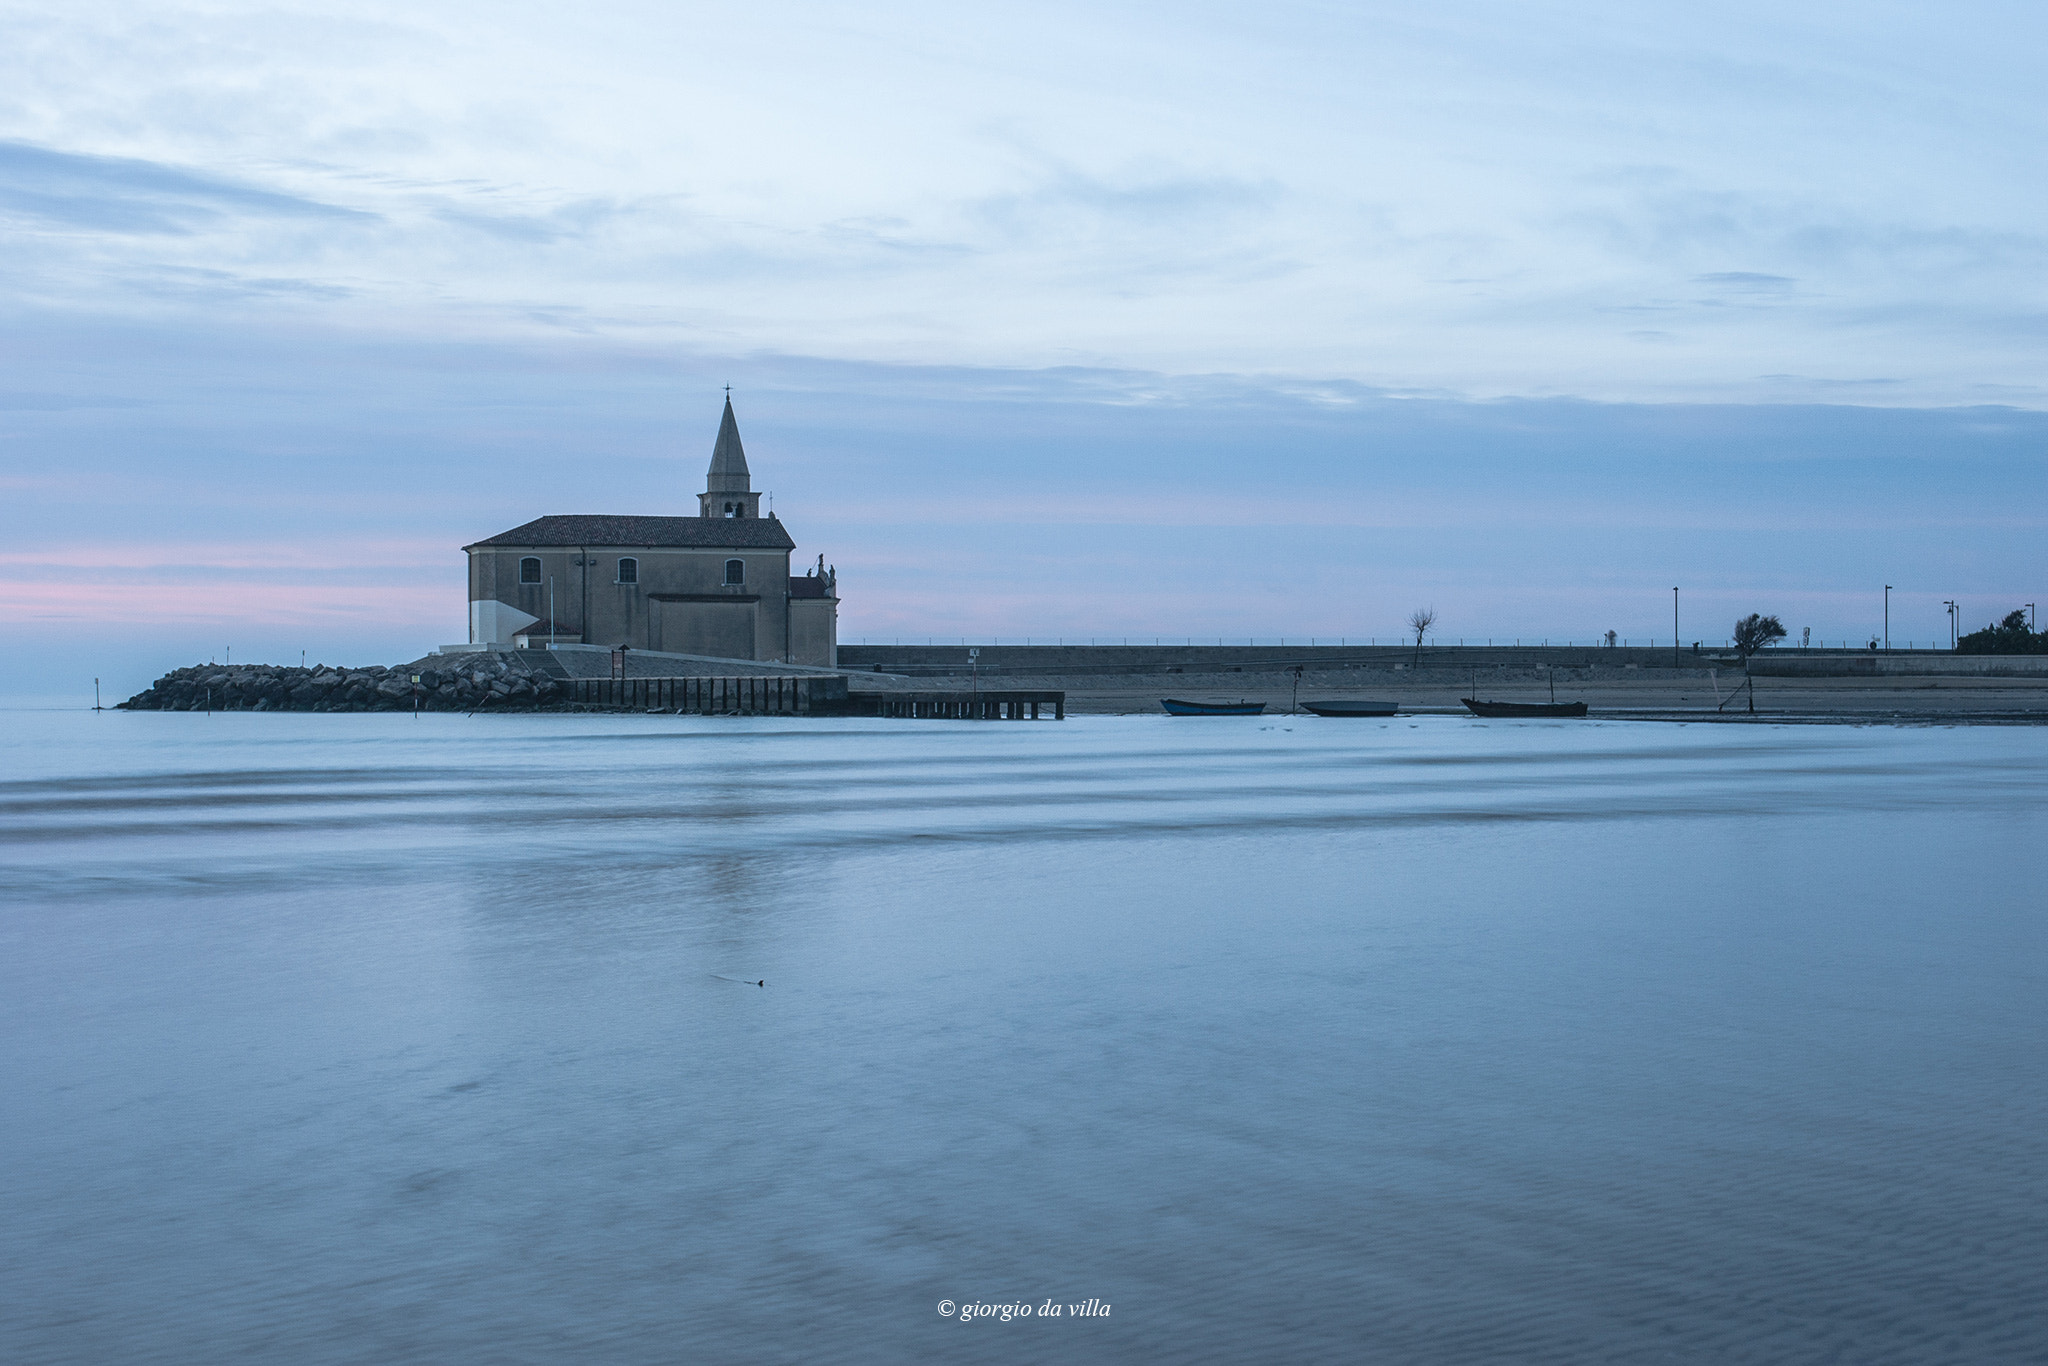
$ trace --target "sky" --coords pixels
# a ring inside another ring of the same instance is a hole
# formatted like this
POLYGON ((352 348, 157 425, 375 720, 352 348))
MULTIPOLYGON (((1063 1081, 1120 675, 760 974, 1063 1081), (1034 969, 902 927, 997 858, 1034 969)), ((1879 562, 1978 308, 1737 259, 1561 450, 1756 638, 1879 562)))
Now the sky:
POLYGON ((2048 105, 2037 93, 2048 23, 2041 5, 1472 3, 916 5, 0 3, 0 580, 16 629, 0 690, 67 693, 93 675, 124 691, 195 657, 398 661, 466 635, 462 545, 547 512, 692 512, 729 383, 753 468, 800 545, 841 570, 843 638, 1392 638, 1415 607, 1434 606, 1443 638, 1669 638, 1675 584, 1685 639, 1718 638, 1747 610, 1831 640, 1879 633, 1890 593, 1893 639, 1946 639, 1948 599, 1975 625, 2040 596, 2048 445, 2048 105))

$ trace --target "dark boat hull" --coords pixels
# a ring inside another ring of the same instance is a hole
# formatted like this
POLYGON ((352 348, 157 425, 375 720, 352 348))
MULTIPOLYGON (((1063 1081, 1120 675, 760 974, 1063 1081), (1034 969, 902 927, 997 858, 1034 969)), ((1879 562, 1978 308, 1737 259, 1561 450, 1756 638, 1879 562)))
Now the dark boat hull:
POLYGON ((1476 716, 1490 718, 1584 718, 1587 714, 1587 704, 1583 702, 1561 703, 1521 703, 1482 701, 1466 698, 1460 700, 1476 716))
POLYGON ((1253 716, 1263 714, 1266 704, 1262 702, 1212 703, 1195 702, 1176 699, 1162 699, 1161 703, 1168 714, 1179 716, 1253 716))
POLYGON ((1301 703, 1302 708, 1317 716, 1338 718, 1347 717, 1390 717, 1397 713, 1397 703, 1366 701, 1322 701, 1301 703))

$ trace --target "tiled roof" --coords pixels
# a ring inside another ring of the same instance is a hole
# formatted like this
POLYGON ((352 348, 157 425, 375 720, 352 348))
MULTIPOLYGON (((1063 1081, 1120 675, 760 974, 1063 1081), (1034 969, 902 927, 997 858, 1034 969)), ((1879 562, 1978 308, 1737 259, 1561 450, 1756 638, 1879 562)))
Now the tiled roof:
POLYGON ((496 546, 525 548, 582 546, 673 547, 792 550, 795 544, 779 520, 772 518, 718 518, 610 515, 559 515, 543 517, 464 547, 465 550, 496 546))

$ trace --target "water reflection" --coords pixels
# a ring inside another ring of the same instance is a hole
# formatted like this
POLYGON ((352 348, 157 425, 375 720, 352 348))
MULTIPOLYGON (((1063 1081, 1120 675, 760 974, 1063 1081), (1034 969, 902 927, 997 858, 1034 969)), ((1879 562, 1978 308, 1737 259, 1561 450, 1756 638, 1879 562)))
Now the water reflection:
POLYGON ((33 719, 9 733, 0 802, 0 1021, 12 1046, 0 1055, 0 1221, 12 1240, 0 1350, 9 1360, 1415 1360, 2024 1360, 2048 1335, 2034 1289, 2048 1269, 2048 1100, 2038 1080, 2048 939, 2028 858, 2044 832, 2048 740, 2036 731, 1214 723, 1089 718, 1036 726, 577 718, 160 717, 33 719), (1106 1318, 959 1323, 937 1301, 1094 1298, 1115 1306, 1106 1318))

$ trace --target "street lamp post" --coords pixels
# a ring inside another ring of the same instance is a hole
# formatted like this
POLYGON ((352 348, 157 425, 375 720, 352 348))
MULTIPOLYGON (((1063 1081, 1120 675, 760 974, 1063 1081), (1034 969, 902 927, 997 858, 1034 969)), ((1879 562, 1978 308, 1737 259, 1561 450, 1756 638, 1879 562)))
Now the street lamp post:
POLYGON ((1681 663, 1680 650, 1678 602, 1679 587, 1674 586, 1673 590, 1674 600, 1673 607, 1674 629, 1674 668, 1679 668, 1681 663))
POLYGON ((1889 653, 1889 618, 1888 599, 1892 586, 1888 584, 1884 586, 1884 646, 1885 652, 1889 653))
POLYGON ((1951 617, 1951 649, 1955 647, 1957 634, 1956 629, 1957 603, 1951 600, 1944 600, 1945 613, 1951 617))

